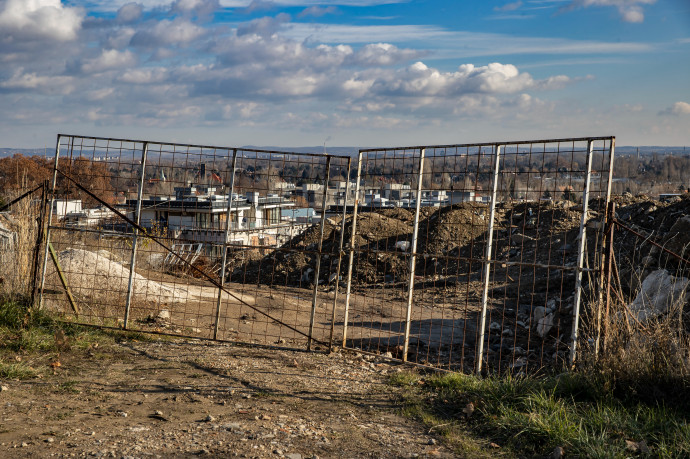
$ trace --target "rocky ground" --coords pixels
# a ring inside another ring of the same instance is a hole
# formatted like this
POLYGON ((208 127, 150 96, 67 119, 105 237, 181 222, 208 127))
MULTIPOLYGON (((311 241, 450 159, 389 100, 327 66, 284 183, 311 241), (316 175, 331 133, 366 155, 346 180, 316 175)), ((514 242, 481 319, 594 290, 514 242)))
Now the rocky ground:
POLYGON ((124 458, 205 456, 261 458, 268 457, 306 458, 345 457, 453 457, 455 453, 422 426, 400 414, 399 389, 386 384, 390 375, 404 368, 366 355, 339 353, 328 355, 244 347, 196 341, 136 341, 129 340, 97 347, 93 344, 84 352, 69 352, 55 356, 49 370, 30 380, 3 380, 0 395, 0 457, 113 457, 124 458))

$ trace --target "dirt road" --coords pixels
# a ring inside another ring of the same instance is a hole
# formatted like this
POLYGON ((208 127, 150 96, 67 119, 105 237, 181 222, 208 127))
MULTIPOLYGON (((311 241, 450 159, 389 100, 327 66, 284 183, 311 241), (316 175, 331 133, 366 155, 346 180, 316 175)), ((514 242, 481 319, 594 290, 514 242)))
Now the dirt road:
POLYGON ((389 375, 401 369, 367 356, 337 353, 330 355, 240 347, 199 341, 143 342, 130 340, 86 350, 68 352, 59 357, 60 366, 36 379, 3 382, 0 394, 0 457, 112 457, 125 458, 164 457, 285 457, 289 458, 366 457, 453 457, 453 453, 420 425, 400 415, 397 390, 385 383, 389 375))

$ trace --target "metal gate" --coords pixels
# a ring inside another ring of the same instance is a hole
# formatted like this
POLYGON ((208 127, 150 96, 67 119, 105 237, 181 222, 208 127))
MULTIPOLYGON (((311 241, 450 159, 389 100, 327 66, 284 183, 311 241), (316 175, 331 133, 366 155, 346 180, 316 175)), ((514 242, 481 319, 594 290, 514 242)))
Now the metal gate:
POLYGON ((614 154, 614 137, 608 137, 360 150, 356 171, 350 157, 62 135, 57 143, 40 287, 40 305, 78 323, 209 339, 325 350, 340 342, 343 347, 382 354, 409 362, 457 371, 529 372, 574 361, 582 314, 593 315, 587 323, 597 326, 602 296, 603 238, 614 154))
POLYGON ((537 372, 540 368, 574 362, 581 313, 593 314, 595 324, 601 301, 601 258, 606 210, 609 199, 614 151, 614 137, 589 138, 360 150, 352 225, 356 229, 350 232, 348 279, 343 318, 343 347, 385 354, 408 362, 466 372, 537 372))
POLYGON ((342 250, 342 215, 325 216, 328 205, 337 205, 343 197, 333 190, 345 189, 351 161, 349 157, 237 148, 177 144, 121 139, 58 135, 40 286, 40 306, 55 312, 76 323, 202 338, 293 347, 327 348, 332 334, 334 295, 342 250))

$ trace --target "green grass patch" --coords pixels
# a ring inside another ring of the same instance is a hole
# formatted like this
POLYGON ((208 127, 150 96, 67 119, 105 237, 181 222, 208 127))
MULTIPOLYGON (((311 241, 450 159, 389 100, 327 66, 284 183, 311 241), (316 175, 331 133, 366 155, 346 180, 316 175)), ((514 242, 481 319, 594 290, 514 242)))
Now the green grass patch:
POLYGON ((635 444, 644 451, 645 446, 649 448, 649 454, 655 457, 690 457, 690 428, 687 421, 690 413, 684 406, 671 406, 617 397, 604 381, 587 373, 570 373, 557 376, 513 378, 509 377, 481 378, 457 374, 433 375, 419 383, 420 376, 412 373, 394 375, 390 381, 391 385, 412 387, 405 395, 406 405, 404 413, 422 421, 432 430, 443 436, 464 455, 472 455, 467 446, 467 434, 501 446, 495 452, 509 455, 538 456, 548 455, 557 447, 563 447, 568 456, 599 457, 628 457, 635 454, 635 444))
POLYGON ((0 379, 18 379, 20 380, 33 378, 37 376, 37 371, 29 366, 21 362, 15 363, 10 363, 0 362, 0 379))

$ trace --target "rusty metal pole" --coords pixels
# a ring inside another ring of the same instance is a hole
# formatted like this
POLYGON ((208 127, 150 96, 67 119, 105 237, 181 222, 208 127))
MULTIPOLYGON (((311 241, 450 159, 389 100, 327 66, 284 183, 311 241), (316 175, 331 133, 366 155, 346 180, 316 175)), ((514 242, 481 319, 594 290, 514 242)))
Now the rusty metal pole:
POLYGON ((488 296, 490 281, 491 262, 493 238, 495 214, 501 157, 501 144, 495 146, 492 192, 487 233, 487 241, 483 271, 483 282, 482 305, 480 320, 479 340, 477 345, 476 366, 476 374, 480 375, 482 371, 486 322, 488 306, 488 296))
POLYGON ((40 259, 40 250, 42 245, 45 228, 45 222, 47 202, 49 182, 47 180, 42 183, 42 187, 39 212, 39 215, 37 219, 37 232, 36 243, 34 249, 32 264, 31 288, 30 297, 30 301, 29 303, 33 308, 36 297, 38 286, 38 274, 40 259))
POLYGON ((148 142, 144 142, 142 150, 142 154, 140 174, 140 180, 138 189, 137 202, 134 219, 137 226, 133 228, 132 247, 128 285, 125 307, 125 312, 123 328, 127 330, 129 321, 131 308, 131 301, 133 293, 135 269, 136 265, 136 259, 138 244, 139 229, 141 216, 141 211, 143 196, 143 191, 145 180, 145 169, 148 150, 148 142))
POLYGON ((579 233, 579 241, 576 270, 575 296, 573 310, 573 317, 569 363, 572 369, 576 358, 577 342, 579 335, 579 329, 580 309, 582 298, 582 276, 585 252, 586 238, 586 226, 588 215, 588 208, 590 189, 593 149, 593 141, 589 139, 587 148, 588 152, 586 170, 586 176, 583 194, 582 214, 579 233))
MULTIPOLYGON (((39 293, 38 309, 40 310, 43 306, 44 291, 49 253, 49 248, 51 232, 51 227, 55 204, 55 196, 57 180, 59 154, 60 150, 60 144, 61 136, 58 134, 56 144, 54 166, 51 184, 50 200, 50 204, 47 221, 45 238, 44 243, 45 245, 43 257, 43 262, 39 293)), ((73 137, 72 139, 72 146, 73 144, 73 137)))
POLYGON ((426 149, 422 148, 420 151, 416 204, 413 231, 412 239, 410 249, 410 261, 409 267, 410 273, 407 296, 407 304, 403 352, 402 360, 407 363, 408 357, 409 343, 411 324, 412 307, 414 288, 414 282, 416 263, 416 256, 419 222, 422 196, 423 180, 423 169, 426 149))
POLYGON ((315 273, 311 312, 307 347, 307 351, 311 350, 315 320, 316 309, 318 294, 318 287, 320 272, 324 233, 326 217, 326 211, 328 187, 329 183, 331 163, 331 156, 327 156, 326 163, 326 168, 324 186, 324 190, 322 200, 320 235, 315 269, 315 273))
POLYGON ((347 162, 347 174, 345 190, 345 196, 343 202, 343 211, 341 225, 341 231, 339 243, 337 267, 336 272, 335 286, 333 303, 329 344, 329 348, 328 353, 332 352, 334 331, 338 297, 340 282, 340 277, 343 251, 345 227, 347 211, 347 202, 348 200, 351 162, 351 158, 348 157, 347 162))
POLYGON ((355 194, 353 213, 351 223, 351 235, 349 251, 348 268, 348 276, 346 290, 346 295, 343 324, 343 334, 342 347, 346 348, 349 314, 349 309, 351 298, 351 288, 353 272, 354 254, 356 239, 356 228, 358 208, 362 166, 363 153, 361 150, 358 156, 357 173, 356 177, 355 194))
POLYGON ((220 316, 220 312, 222 303, 223 288, 224 286, 226 273, 227 253, 230 233, 231 231, 231 216, 235 177, 237 149, 233 149, 233 154, 231 164, 231 170, 228 200, 228 205, 226 211, 226 229, 223 241, 223 249, 220 273, 220 286, 218 290, 213 337, 215 341, 218 336, 220 316))
POLYGON ((607 211, 608 215, 607 222, 608 227, 607 234, 608 243, 607 250, 605 272, 606 270, 605 291, 605 308, 603 333, 604 337, 603 342, 604 353, 607 350, 608 336, 609 314, 610 308, 612 271, 612 266, 615 256, 613 243, 614 239, 615 221, 615 209, 616 205, 613 202, 609 204, 607 211))

